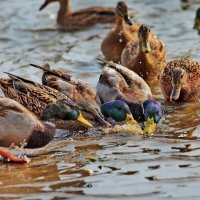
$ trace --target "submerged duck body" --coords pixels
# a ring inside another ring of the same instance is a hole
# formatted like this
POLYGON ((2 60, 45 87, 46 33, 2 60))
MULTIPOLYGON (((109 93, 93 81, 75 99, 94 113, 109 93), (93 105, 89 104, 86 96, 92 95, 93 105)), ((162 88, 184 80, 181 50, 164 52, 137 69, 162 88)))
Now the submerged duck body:
POLYGON ((70 0, 46 0, 42 6, 41 5, 40 10, 44 9, 48 4, 55 2, 59 2, 60 6, 57 16, 57 22, 60 26, 66 30, 71 31, 75 31, 85 29, 90 27, 96 24, 97 23, 113 23, 115 20, 115 12, 114 8, 106 7, 93 7, 84 9, 74 12, 72 12, 70 4, 70 0))
POLYGON ((146 25, 141 25, 139 29, 138 35, 138 39, 132 41, 127 44, 122 53, 121 57, 121 61, 123 65, 140 75, 144 80, 149 81, 154 80, 158 80, 158 77, 163 69, 166 63, 166 51, 164 47, 162 42, 154 35, 150 33, 150 27, 146 25))
POLYGON ((194 101, 198 100, 198 99, 200 95, 200 65, 195 61, 187 57, 183 58, 181 58, 170 61, 165 67, 161 75, 160 80, 160 84, 162 92, 164 96, 167 101, 174 101, 183 102, 194 101))

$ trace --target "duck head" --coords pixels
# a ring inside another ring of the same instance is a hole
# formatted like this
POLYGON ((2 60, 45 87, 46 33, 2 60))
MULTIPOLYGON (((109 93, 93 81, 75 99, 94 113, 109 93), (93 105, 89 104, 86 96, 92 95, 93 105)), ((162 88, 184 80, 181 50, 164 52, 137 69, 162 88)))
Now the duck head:
POLYGON ((138 124, 134 119, 128 106, 124 101, 120 100, 116 100, 114 101, 105 103, 102 105, 101 106, 101 111, 104 116, 108 118, 110 117, 111 118, 117 122, 121 122, 125 121, 127 124, 136 125, 138 124))
POLYGON ((200 31, 200 8, 198 8, 196 12, 196 15, 194 23, 194 27, 193 28, 200 31))
POLYGON ((144 113, 144 117, 145 119, 146 125, 144 129, 144 132, 148 134, 149 135, 151 135, 155 129, 156 125, 160 120, 163 114, 163 111, 160 103, 156 101, 152 100, 146 100, 143 104, 144 113))
POLYGON ((93 127, 90 122, 83 117, 80 111, 76 105, 73 101, 66 99, 62 99, 64 100, 60 100, 54 103, 52 103, 48 105, 47 106, 43 112, 41 118, 41 120, 46 121, 54 119, 59 120, 76 120, 84 125, 88 127, 93 127))
POLYGON ((122 1, 121 1, 117 3, 116 9, 115 13, 116 11, 116 15, 124 19, 124 20, 127 24, 131 26, 132 24, 132 23, 128 14, 128 7, 126 3, 122 1))
POLYGON ((180 95, 181 90, 184 84, 186 83, 187 79, 187 75, 184 69, 179 67, 178 67, 174 69, 171 74, 171 79, 172 89, 170 97, 170 101, 174 101, 178 100, 178 99, 180 95))
POLYGON ((150 30, 151 32, 150 26, 142 24, 139 29, 138 33, 138 37, 140 42, 142 52, 147 53, 151 52, 150 41, 149 42, 150 30))
POLYGON ((67 5, 69 0, 45 0, 45 1, 39 9, 40 11, 44 9, 46 7, 51 3, 55 2, 59 2, 61 4, 67 3, 67 5))

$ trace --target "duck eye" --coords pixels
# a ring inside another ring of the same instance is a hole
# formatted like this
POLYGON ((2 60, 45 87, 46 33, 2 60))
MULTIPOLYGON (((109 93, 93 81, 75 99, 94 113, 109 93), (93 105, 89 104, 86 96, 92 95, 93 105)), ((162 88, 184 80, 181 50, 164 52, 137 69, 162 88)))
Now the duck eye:
POLYGON ((123 109, 120 107, 118 107, 118 110, 121 111, 123 109))
POLYGON ((183 78, 183 75, 181 75, 181 78, 183 78))

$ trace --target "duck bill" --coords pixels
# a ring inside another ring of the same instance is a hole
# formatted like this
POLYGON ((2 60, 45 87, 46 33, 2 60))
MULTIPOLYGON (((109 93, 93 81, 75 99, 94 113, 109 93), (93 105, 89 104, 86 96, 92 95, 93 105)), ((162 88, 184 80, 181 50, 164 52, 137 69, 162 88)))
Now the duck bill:
POLYGON ((149 136, 153 135, 153 131, 154 132, 156 127, 156 123, 155 123, 153 118, 149 118, 149 116, 146 121, 146 124, 144 129, 144 133, 148 135, 149 136))
POLYGON ((142 44, 142 52, 147 53, 151 52, 150 43, 148 40, 145 40, 142 44))
POLYGON ((181 85, 179 84, 178 86, 174 86, 171 93, 170 97, 170 101, 175 101, 179 98, 181 89, 181 85))
POLYGON ((92 128, 93 127, 91 123, 83 117, 81 113, 80 113, 79 117, 77 119, 79 122, 88 127, 92 128))
POLYGON ((126 119, 125 120, 127 124, 136 125, 138 125, 137 121, 133 118, 132 114, 126 114, 126 119))
POLYGON ((43 10, 46 6, 47 8, 47 6, 50 2, 47 0, 43 3, 45 4, 41 4, 43 5, 39 8, 39 11, 43 10))
POLYGON ((132 23, 129 16, 127 15, 125 15, 124 18, 125 22, 129 25, 130 25, 131 27, 132 23))
POLYGON ((200 19, 198 18, 196 18, 195 21, 193 29, 198 30, 200 29, 200 19))

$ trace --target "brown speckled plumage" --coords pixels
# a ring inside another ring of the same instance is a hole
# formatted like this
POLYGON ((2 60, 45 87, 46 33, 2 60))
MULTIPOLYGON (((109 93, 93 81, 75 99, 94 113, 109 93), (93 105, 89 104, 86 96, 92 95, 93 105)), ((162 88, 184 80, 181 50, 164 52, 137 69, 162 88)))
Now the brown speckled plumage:
POLYGON ((185 76, 186 77, 184 82, 182 83, 181 88, 180 95, 177 101, 182 102, 192 101, 197 100, 200 94, 200 65, 195 61, 187 57, 183 58, 181 58, 170 61, 165 67, 161 75, 160 79, 160 83, 163 94, 166 100, 170 100, 170 96, 172 91, 173 86, 172 85, 172 78, 174 71, 181 70, 184 72, 185 76))
POLYGON ((42 112, 46 106, 50 103, 56 102, 56 101, 61 99, 68 98, 67 96, 59 92, 58 91, 47 86, 41 85, 39 84, 14 75, 9 75, 11 79, 0 79, 0 87, 6 97, 13 99, 20 103, 30 111, 34 113, 39 117, 42 112))
POLYGON ((102 114, 101 114, 99 105, 96 100, 96 90, 86 83, 80 80, 75 79, 66 73, 54 69, 50 69, 50 65, 46 64, 42 66, 41 66, 33 64, 30 65, 41 69, 44 71, 42 78, 42 82, 43 84, 53 88, 66 95, 69 97, 81 107, 81 111, 82 111, 85 118, 94 121, 96 121, 98 125, 104 125, 108 124, 104 121, 102 114))

